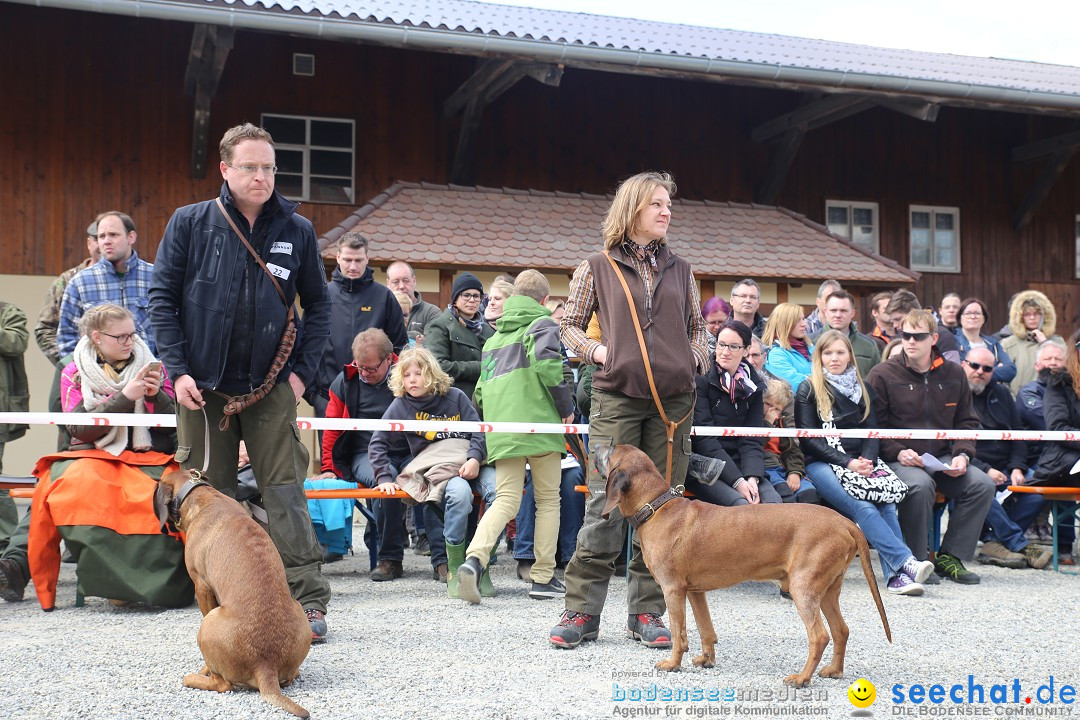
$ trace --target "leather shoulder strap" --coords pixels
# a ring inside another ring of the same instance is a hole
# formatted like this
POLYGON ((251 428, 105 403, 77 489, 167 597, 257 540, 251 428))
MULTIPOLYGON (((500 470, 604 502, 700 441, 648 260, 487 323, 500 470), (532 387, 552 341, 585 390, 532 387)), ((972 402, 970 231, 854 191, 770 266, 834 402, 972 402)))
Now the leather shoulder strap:
POLYGON ((252 256, 269 277, 284 303, 287 307, 289 303, 275 275, 271 272, 258 254, 254 249, 245 235, 239 228, 232 218, 228 214, 219 196, 215 201, 221 212, 232 229, 237 235, 252 256))

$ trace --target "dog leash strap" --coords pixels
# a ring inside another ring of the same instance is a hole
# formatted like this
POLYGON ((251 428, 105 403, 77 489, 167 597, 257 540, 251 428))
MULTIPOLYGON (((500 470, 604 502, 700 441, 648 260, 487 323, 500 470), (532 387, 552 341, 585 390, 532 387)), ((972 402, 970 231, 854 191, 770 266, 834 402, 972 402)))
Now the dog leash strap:
POLYGON ((672 422, 667 416, 656 387, 650 361, 644 339, 634 299, 623 274, 608 250, 604 254, 614 271, 624 291, 632 318, 651 393, 666 429, 667 441, 667 453, 665 478, 670 485, 672 478, 673 448, 674 435, 677 427, 688 419, 693 414, 693 406, 683 418, 676 422, 672 422))

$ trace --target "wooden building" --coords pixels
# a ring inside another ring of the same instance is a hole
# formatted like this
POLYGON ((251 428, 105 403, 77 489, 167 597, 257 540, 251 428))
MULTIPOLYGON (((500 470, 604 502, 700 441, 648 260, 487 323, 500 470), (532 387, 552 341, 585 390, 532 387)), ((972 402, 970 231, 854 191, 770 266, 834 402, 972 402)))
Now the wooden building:
MULTIPOLYGON (((1080 68, 891 50, 757 34, 471 3, 398 0, 396 12, 370 16, 359 0, 299 0, 285 3, 215 0, 96 0, 89 11, 77 0, 0 0, 6 112, 0 114, 0 225, 5 239, 0 274, 51 276, 82 260, 84 227, 101 210, 122 209, 137 221, 140 254, 150 260, 173 208, 213 196, 220 186, 215 144, 227 127, 246 120, 271 127, 278 145, 278 188, 304 201, 303 211, 326 234, 368 200, 400 181, 605 195, 621 177, 648 168, 673 172, 681 199, 781 206, 839 233, 907 269, 923 302, 936 303, 946 290, 981 296, 992 310, 988 326, 1001 326, 1010 294, 1025 287, 1041 289, 1056 302, 1063 333, 1080 324, 1080 304, 1074 290, 1080 267, 1080 170, 1071 159, 1080 143, 1080 68)), ((420 266, 433 269, 458 265, 452 242, 443 256, 420 266)), ((806 251, 795 242, 772 259, 776 267, 806 251)), ((827 277, 831 257, 812 261, 827 277)))

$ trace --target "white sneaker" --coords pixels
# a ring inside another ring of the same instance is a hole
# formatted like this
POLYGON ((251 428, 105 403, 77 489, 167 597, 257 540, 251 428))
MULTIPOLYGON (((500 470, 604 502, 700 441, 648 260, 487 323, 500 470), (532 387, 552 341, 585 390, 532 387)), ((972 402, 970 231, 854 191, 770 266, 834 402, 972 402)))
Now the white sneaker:
POLYGON ((904 573, 915 583, 924 583, 934 570, 934 563, 928 560, 919 562, 912 555, 899 570, 904 573))

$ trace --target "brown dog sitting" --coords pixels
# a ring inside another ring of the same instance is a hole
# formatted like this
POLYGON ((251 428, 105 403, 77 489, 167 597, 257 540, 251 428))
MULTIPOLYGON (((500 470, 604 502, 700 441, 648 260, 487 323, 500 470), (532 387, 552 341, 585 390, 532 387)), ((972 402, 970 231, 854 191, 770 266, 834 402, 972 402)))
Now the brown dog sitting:
POLYGON ((280 692, 299 675, 299 667, 308 654, 312 638, 309 622, 299 603, 291 597, 282 561, 270 537, 237 502, 214 489, 196 473, 180 471, 162 477, 154 497, 159 516, 165 512, 186 535, 185 562, 195 588, 195 597, 204 616, 197 638, 206 665, 199 674, 185 675, 183 684, 188 687, 225 692, 237 687, 257 689, 267 702, 305 719, 310 713, 280 692))
POLYGON ((728 508, 676 496, 645 452, 628 445, 596 448, 595 459, 597 470, 606 480, 606 502, 601 516, 606 517, 617 507, 638 531, 645 563, 663 591, 669 612, 673 643, 671 657, 656 664, 660 670, 677 671, 688 648, 685 607, 688 595, 702 641, 702 654, 692 661, 697 666, 714 667, 716 638, 704 592, 748 581, 780 580, 781 588, 790 593, 808 634, 809 654, 802 672, 788 676, 784 682, 800 687, 808 685, 830 639, 819 616, 824 613, 834 640, 833 661, 819 672, 822 677, 842 677, 849 630, 840 612, 839 597, 845 574, 856 553, 860 555, 862 567, 878 609, 887 638, 891 641, 891 633, 869 561, 869 550, 864 535, 855 524, 826 507, 802 504, 773 504, 728 508))

